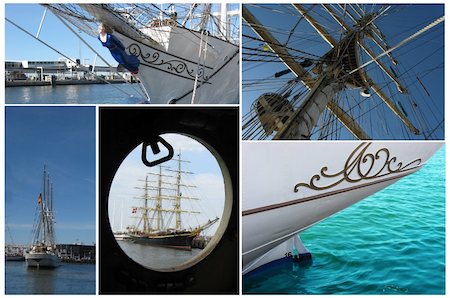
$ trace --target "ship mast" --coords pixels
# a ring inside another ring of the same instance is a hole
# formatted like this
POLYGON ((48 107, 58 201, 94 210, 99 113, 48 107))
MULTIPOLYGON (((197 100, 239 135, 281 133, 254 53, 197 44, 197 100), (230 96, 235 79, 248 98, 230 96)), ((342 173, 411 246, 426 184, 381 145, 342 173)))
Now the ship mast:
POLYGON ((149 228, 148 219, 148 177, 147 175, 145 180, 144 197, 144 203, 143 222, 143 230, 146 234, 148 231, 148 226, 149 228))
MULTIPOLYGON (((242 15, 247 23, 289 69, 297 76, 297 80, 305 85, 309 92, 300 105, 293 110, 288 101, 276 93, 270 99, 266 94, 257 99, 256 112, 267 134, 276 131, 272 139, 309 139, 324 110, 328 108, 341 123, 358 139, 370 139, 369 135, 333 100, 336 94, 347 88, 361 90, 361 96, 370 96, 369 89, 380 98, 382 102, 394 113, 412 133, 417 135, 421 132, 413 125, 406 115, 383 91, 368 75, 363 68, 373 61, 395 85, 400 93, 407 93, 407 90, 392 71, 387 68, 379 59, 383 55, 388 55, 394 65, 398 63, 391 54, 394 49, 416 37, 438 23, 440 19, 414 34, 392 48, 387 45, 382 34, 373 22, 385 12, 389 7, 384 7, 377 12, 365 15, 360 12, 360 6, 349 5, 357 14, 358 18, 351 15, 344 6, 339 6, 354 22, 353 26, 346 25, 341 17, 328 4, 322 4, 324 9, 341 27, 347 34, 341 41, 336 41, 318 21, 312 17, 308 10, 299 4, 291 4, 301 15, 331 47, 331 50, 319 59, 315 68, 315 76, 302 66, 287 50, 250 12, 244 5, 242 9, 242 15), (376 56, 364 43, 365 36, 385 52, 380 55, 376 56), (363 65, 359 60, 359 52, 361 48, 371 60, 363 65)), ((250 122, 244 126, 252 127, 250 122)))
POLYGON ((39 214, 37 219, 37 223, 35 223, 35 230, 33 242, 33 245, 37 245, 41 244, 47 247, 54 247, 54 236, 53 213, 53 184, 50 183, 50 178, 45 166, 44 165, 42 188, 42 192, 39 196, 38 201, 38 210, 39 214))
POLYGON ((135 198, 144 200, 143 206, 133 208, 140 209, 142 214, 139 218, 135 232, 146 234, 151 232, 169 229, 170 219, 170 215, 166 220, 165 214, 171 215, 175 215, 175 224, 174 228, 178 230, 182 229, 181 213, 199 214, 200 212, 182 209, 182 200, 197 200, 199 198, 189 197, 182 194, 182 188, 194 188, 197 186, 191 185, 183 184, 182 179, 182 174, 193 174, 192 172, 182 171, 181 162, 188 162, 181 159, 181 150, 178 155, 176 170, 172 170, 168 167, 160 165, 158 174, 152 173, 148 173, 158 177, 153 182, 153 186, 150 182, 147 175, 144 181, 144 187, 137 187, 135 188, 144 190, 144 195, 135 198), (165 207, 163 201, 173 201, 172 208, 165 207), (177 175, 168 175, 163 173, 163 168, 169 172, 173 172, 177 175), (138 231, 138 228, 142 222, 142 231, 138 231), (154 191, 154 195, 149 194, 149 190, 154 191), (153 207, 148 201, 154 201, 153 207), (153 215, 149 216, 149 211, 153 211, 153 215))
MULTIPOLYGON (((304 85, 310 89, 314 87, 315 79, 311 77, 308 71, 296 61, 282 45, 262 24, 244 5, 242 8, 242 15, 245 20, 251 27, 257 35, 267 42, 268 45, 274 53, 276 53, 279 58, 299 79, 304 85)), ((343 125, 349 129, 349 131, 359 139, 369 139, 368 135, 363 130, 348 114, 346 114, 342 108, 332 101, 327 103, 327 107, 337 118, 343 125)))

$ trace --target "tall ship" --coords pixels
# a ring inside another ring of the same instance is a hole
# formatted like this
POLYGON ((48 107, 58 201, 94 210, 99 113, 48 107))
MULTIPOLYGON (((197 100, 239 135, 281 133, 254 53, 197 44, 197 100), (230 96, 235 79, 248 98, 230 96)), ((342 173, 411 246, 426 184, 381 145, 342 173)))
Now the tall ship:
POLYGON ((355 139, 364 140, 409 139, 442 140, 444 136, 444 4, 427 5, 352 4, 289 4, 269 5, 256 3, 242 5, 243 27, 243 87, 242 137, 247 140, 318 140, 355 139))
POLYGON ((35 220, 33 228, 33 237, 31 249, 25 253, 25 259, 28 267, 38 267, 36 268, 45 267, 52 268, 60 266, 60 260, 56 252, 55 234, 54 225, 53 196, 53 185, 50 180, 50 176, 45 166, 44 165, 42 187, 42 192, 38 195, 35 220))
POLYGON ((159 165, 159 172, 155 173, 149 173, 143 181, 143 186, 138 188, 144 192, 142 196, 135 198, 143 203, 133 207, 132 213, 136 215, 137 224, 127 228, 127 232, 128 236, 134 243, 165 247, 184 250, 191 250, 193 239, 200 235, 203 231, 216 223, 220 219, 217 217, 202 224, 198 224, 198 219, 193 219, 201 211, 194 210, 191 204, 186 203, 189 201, 196 201, 200 199, 186 194, 193 193, 189 190, 197 186, 186 184, 184 176, 193 174, 192 172, 184 171, 180 165, 189 161, 181 160, 181 151, 177 159, 173 159, 177 164, 177 168, 173 169, 163 164, 159 165), (149 176, 155 178, 150 181, 149 176))
POLYGON ((102 61, 120 74, 132 74, 141 84, 142 93, 150 103, 168 104, 209 103, 239 103, 239 39, 240 12, 238 4, 212 4, 204 3, 182 4, 126 4, 122 3, 94 4, 44 4, 46 9, 52 12, 66 26, 74 33, 74 38, 78 38, 92 49, 92 41, 86 41, 78 32, 83 32, 95 38, 99 37, 99 26, 107 29, 107 41, 101 40, 119 64, 118 68, 107 61, 111 57, 104 57, 95 52, 102 61), (113 42, 109 43, 110 36, 113 42))

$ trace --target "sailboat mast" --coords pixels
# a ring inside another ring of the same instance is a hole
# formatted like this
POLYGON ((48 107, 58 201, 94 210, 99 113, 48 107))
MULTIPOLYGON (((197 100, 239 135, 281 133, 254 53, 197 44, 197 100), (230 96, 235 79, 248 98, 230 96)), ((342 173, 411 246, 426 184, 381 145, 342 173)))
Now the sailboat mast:
POLYGON ((178 158, 178 168, 176 186, 177 190, 176 197, 175 209, 176 217, 176 229, 181 229, 181 209, 180 211, 181 203, 181 195, 180 191, 181 185, 181 151, 179 151, 178 158))
POLYGON ((148 176, 146 176, 145 185, 144 199, 144 203, 143 222, 143 227, 145 234, 146 232, 147 234, 149 225, 148 224, 148 176))
POLYGON ((43 225, 42 230, 42 240, 46 245, 46 237, 47 227, 45 213, 45 208, 47 197, 47 176, 46 167, 44 164, 43 183, 43 195, 41 203, 41 221, 43 225))
POLYGON ((227 10, 227 3, 221 3, 221 10, 220 21, 219 30, 220 34, 222 34, 224 40, 226 40, 228 36, 228 29, 227 10))
POLYGON ((159 169, 158 188, 158 192, 156 201, 157 219, 157 229, 158 231, 161 230, 162 226, 162 167, 160 164, 159 169))

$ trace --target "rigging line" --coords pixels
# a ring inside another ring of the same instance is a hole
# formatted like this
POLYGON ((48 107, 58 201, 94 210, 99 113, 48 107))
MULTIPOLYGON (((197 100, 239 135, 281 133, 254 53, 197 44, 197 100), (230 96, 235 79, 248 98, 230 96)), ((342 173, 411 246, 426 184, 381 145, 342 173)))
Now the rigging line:
MULTIPOLYGON (((317 44, 322 44, 322 42, 315 33, 311 32, 304 31, 302 32, 294 32, 293 36, 300 38, 302 42, 306 41, 317 44)), ((272 33, 276 33, 280 35, 288 35, 285 28, 276 27, 272 26, 259 25, 253 24, 243 23, 243 27, 252 28, 252 27, 256 28, 260 28, 262 27, 271 32, 272 33)), ((341 29, 330 28, 328 32, 331 34, 332 33, 336 33, 341 29)))
MULTIPOLYGON (((422 62, 434 55, 441 49, 442 49, 442 47, 436 50, 432 53, 421 60, 412 67, 407 70, 408 71, 412 69, 418 65, 422 62)), ((373 70, 377 69, 377 67, 375 66, 372 68, 367 68, 366 71, 373 70)), ((406 72, 406 71, 402 73, 401 74, 396 76, 398 78, 402 77, 406 72)), ((343 82, 345 79, 347 75, 345 76, 344 76, 340 79, 340 82, 343 82)), ((426 41, 421 44, 424 46, 426 46, 428 43, 428 41, 426 41)), ((393 83, 391 80, 388 84, 393 83)))
POLYGON ((247 49, 258 52, 256 53, 252 53, 246 52, 241 54, 244 56, 249 56, 268 57, 272 58, 274 57, 278 57, 300 59, 308 59, 312 61, 319 61, 321 60, 306 57, 304 56, 284 55, 277 54, 273 52, 256 49, 248 48, 243 47, 243 49, 247 49))
POLYGON ((375 17, 373 18, 365 25, 366 27, 373 23, 373 22, 381 16, 391 8, 391 6, 386 6, 388 7, 383 8, 383 6, 382 6, 379 11, 380 12, 377 12, 375 17))
MULTIPOLYGON (((81 65, 69 57, 50 45, 39 38, 36 37, 32 34, 23 28, 12 21, 5 17, 6 22, 7 21, 25 33, 33 38, 51 49, 57 53, 61 55, 78 66, 82 66, 81 65)), ((124 93, 130 97, 134 95, 130 94, 123 90, 115 86, 99 76, 95 75, 97 78, 101 80, 106 82, 115 88, 124 93)))
MULTIPOLYGON (((436 54, 440 49, 436 50, 432 53, 432 54, 421 60, 413 66, 398 76, 400 79, 400 77, 404 77, 404 75, 410 71, 424 61, 436 54)), ((435 118, 435 120, 437 120, 435 115, 434 110, 427 105, 427 106, 430 110, 435 118)), ((423 76, 426 76, 432 72, 433 70, 437 68, 438 67, 436 67, 431 69, 423 76)), ((382 88, 384 88, 387 86, 388 86, 393 83, 392 81, 388 81, 382 88)), ((393 98, 400 93, 398 92, 394 93, 392 93, 391 98, 393 98)), ((413 83, 408 84, 407 88, 408 87, 412 85, 415 85, 415 83, 411 82, 413 83)), ((368 99, 364 99, 363 101, 367 100, 368 99)))
POLYGON ((274 45, 280 47, 282 47, 288 50, 290 50, 301 53, 309 55, 313 57, 321 58, 321 56, 313 54, 303 51, 289 47, 287 47, 278 43, 270 42, 268 42, 263 39, 251 36, 246 34, 242 34, 242 37, 245 37, 249 39, 266 43, 270 45, 274 45))
POLYGON ((400 42, 398 44, 386 51, 385 51, 376 57, 363 64, 357 68, 351 71, 347 74, 347 76, 352 74, 357 71, 365 67, 374 62, 380 58, 386 55, 395 50, 406 43, 410 41, 434 27, 444 21, 444 17, 441 17, 436 20, 412 35, 400 42))
MULTIPOLYGON (((383 104, 383 102, 381 102, 377 104, 373 107, 367 111, 365 112, 355 119, 355 120, 360 118, 364 116, 366 114, 370 112, 376 108, 377 108, 383 104)), ((408 87, 412 85, 414 84, 409 84, 408 87)), ((350 110, 354 108, 353 107, 351 108, 350 109, 350 110)), ((398 94, 398 92, 395 94, 394 95, 398 94)), ((409 138, 409 135, 408 136, 409 138)))
MULTIPOLYGON (((294 26, 291 30, 285 43, 284 46, 288 46, 287 45, 295 30, 303 19, 304 19, 304 17, 302 14, 294 26)), ((311 7, 311 8, 306 11, 306 13, 309 13, 310 11, 314 6, 311 7)))
POLYGON ((321 59, 311 58, 303 56, 284 55, 280 55, 273 52, 260 49, 256 48, 248 47, 242 47, 243 50, 247 50, 256 52, 258 53, 242 53, 242 55, 258 55, 262 56, 279 57, 289 57, 298 58, 309 59, 315 61, 321 61, 321 59), (262 54, 257 54, 260 53, 262 54))
POLYGON ((68 11, 64 11, 61 9, 55 6, 48 4, 41 4, 44 6, 49 7, 52 9, 56 10, 61 13, 77 19, 81 21, 85 21, 93 23, 97 23, 96 22, 95 18, 89 18, 86 16, 82 15, 79 13, 77 14, 76 12, 70 11, 72 10, 68 8, 67 7, 68 11))
POLYGON ((429 139, 430 136, 435 133, 436 130, 440 127, 441 127, 444 122, 444 118, 442 121, 441 119, 441 123, 440 121, 437 126, 431 131, 429 133, 427 136, 424 137, 427 139, 429 139))
POLYGON ((287 46, 288 42, 289 44, 290 39, 292 36, 295 30, 302 20, 303 18, 303 16, 301 16, 297 22, 291 30, 286 41, 284 45, 287 46))
MULTIPOLYGON (((298 16, 298 14, 288 11, 284 11, 276 9, 274 9, 267 6, 274 6, 272 5, 261 5, 250 3, 248 3, 244 5, 254 7, 271 11, 277 13, 294 16, 298 16)), ((282 5, 281 7, 283 7, 282 5)))

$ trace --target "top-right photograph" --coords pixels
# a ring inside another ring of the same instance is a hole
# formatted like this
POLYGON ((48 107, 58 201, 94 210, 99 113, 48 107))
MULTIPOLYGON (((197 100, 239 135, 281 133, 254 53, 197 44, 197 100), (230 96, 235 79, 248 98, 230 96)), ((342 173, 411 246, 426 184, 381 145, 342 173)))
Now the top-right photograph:
POLYGON ((444 140, 444 4, 257 4, 242 5, 242 140, 278 140, 283 139, 306 140, 444 140))

